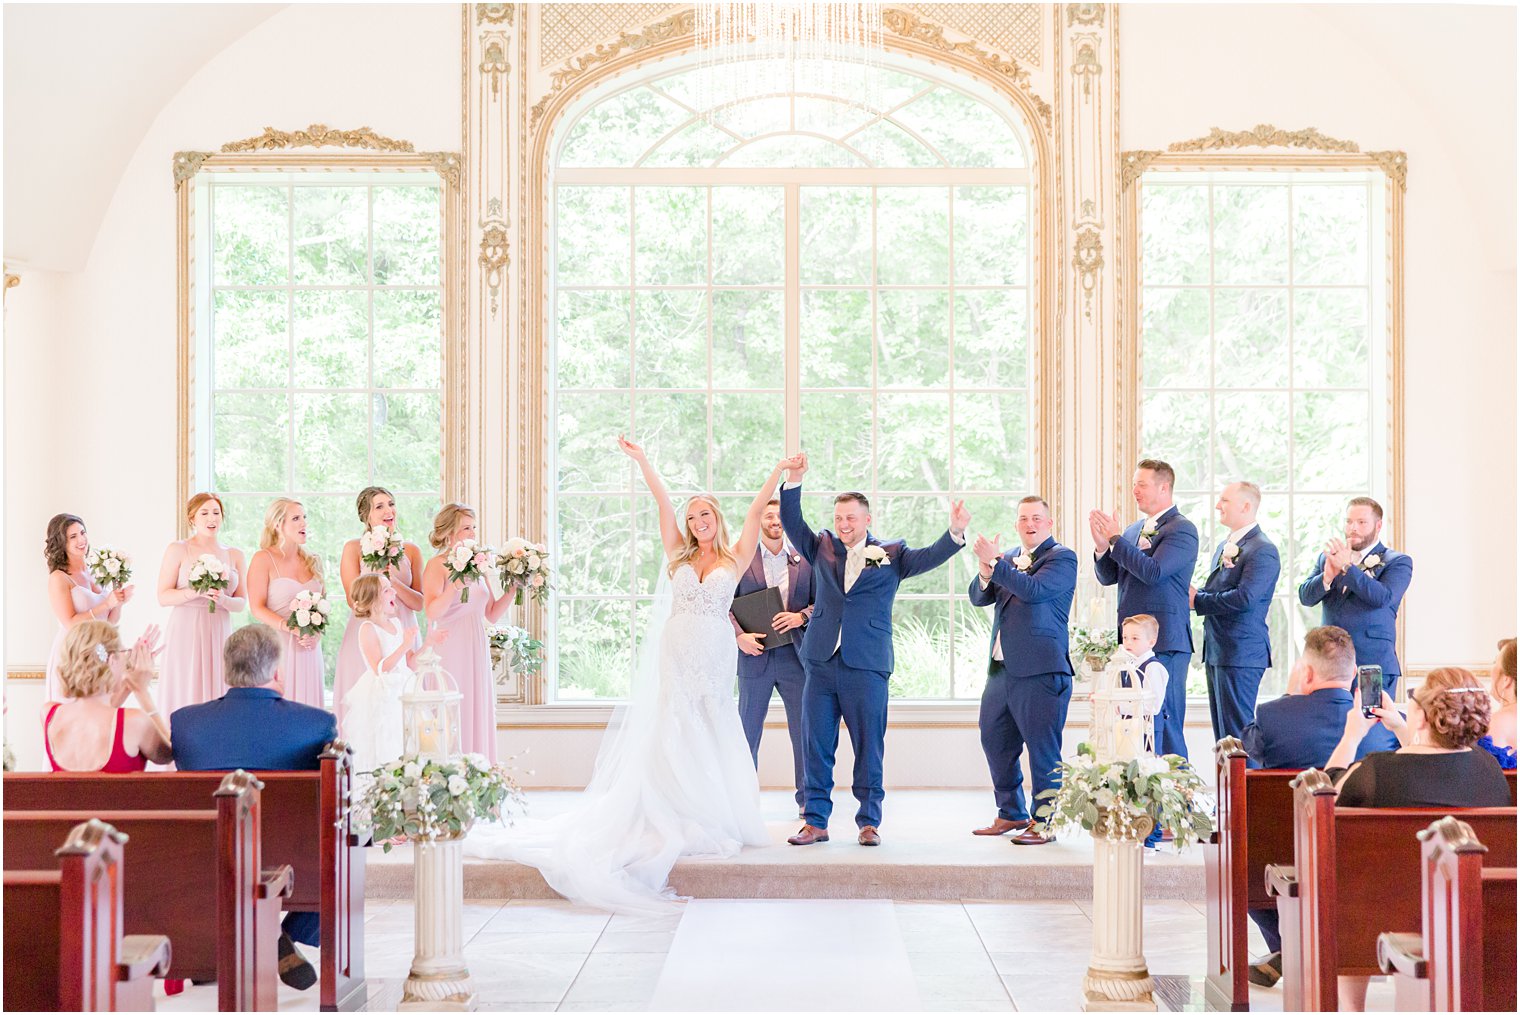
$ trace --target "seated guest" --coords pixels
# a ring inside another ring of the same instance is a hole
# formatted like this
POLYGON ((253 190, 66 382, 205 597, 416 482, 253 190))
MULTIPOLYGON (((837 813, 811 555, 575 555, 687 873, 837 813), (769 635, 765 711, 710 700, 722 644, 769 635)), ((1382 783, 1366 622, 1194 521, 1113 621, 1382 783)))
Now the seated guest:
POLYGON ((87 619, 68 631, 60 646, 58 676, 65 701, 44 704, 43 743, 52 771, 122 773, 143 771, 148 761, 167 763, 171 758, 170 735, 149 692, 159 629, 151 626, 129 652, 121 643, 114 623, 87 619), (136 698, 140 708, 120 707, 129 696, 136 698))
MULTIPOLYGON (((280 636, 264 624, 252 623, 230 634, 223 651, 223 675, 229 690, 219 699, 178 709, 171 716, 176 766, 181 770, 318 770, 325 745, 336 739, 336 718, 324 710, 284 699, 277 672, 282 649, 280 636)), ((316 972, 295 947, 295 941, 315 947, 321 943, 318 913, 286 913, 279 943, 279 976, 285 984, 304 991, 316 982, 316 972)))
MULTIPOLYGON (((1325 766, 1345 730, 1347 709, 1353 705, 1357 668, 1354 643, 1349 633, 1337 626, 1322 626, 1307 632, 1303 651, 1290 674, 1287 694, 1257 706, 1255 719, 1243 731, 1242 740, 1252 768, 1297 769, 1325 766)), ((1249 981, 1268 988, 1281 977, 1281 941, 1276 908, 1247 910, 1263 935, 1269 954, 1253 962, 1247 972, 1249 981)), ((1373 751, 1395 750, 1400 743, 1386 727, 1376 723, 1357 747, 1357 758, 1373 751)))
MULTIPOLYGON (((1374 709, 1374 718, 1365 718, 1358 702, 1346 712, 1343 735, 1326 765, 1326 773, 1335 781, 1338 792, 1337 806, 1391 808, 1512 807, 1508 784, 1496 760, 1487 752, 1472 749, 1489 725, 1491 703, 1487 692, 1469 671, 1459 668, 1443 668, 1432 671, 1410 697, 1412 704, 1407 719, 1399 714, 1385 694, 1383 707, 1374 709), (1380 721, 1394 731, 1402 745, 1395 751, 1373 753, 1353 763, 1356 749, 1370 727, 1380 721)), ((1364 1011, 1368 976, 1341 976, 1339 1011, 1364 1011)))
POLYGON ((1512 770, 1517 768, 1516 690, 1517 686, 1516 667, 1516 639, 1510 638, 1498 642, 1499 652, 1491 671, 1491 695, 1500 706, 1492 713, 1488 731, 1478 742, 1478 746, 1493 755, 1504 769, 1512 770))

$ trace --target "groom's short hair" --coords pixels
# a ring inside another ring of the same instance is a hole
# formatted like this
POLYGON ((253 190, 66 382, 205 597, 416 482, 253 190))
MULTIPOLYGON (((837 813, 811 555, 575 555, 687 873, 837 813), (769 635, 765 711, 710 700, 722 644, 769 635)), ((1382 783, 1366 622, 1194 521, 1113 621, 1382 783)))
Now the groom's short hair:
POLYGON ((859 502, 864 509, 869 513, 870 509, 869 500, 865 494, 857 491, 847 491, 837 495, 834 502, 836 505, 840 503, 852 500, 859 502))
POLYGON ((767 501, 767 507, 774 506, 779 507, 780 503, 779 497, 774 497, 767 501))
POLYGON ((1020 505, 1037 503, 1041 505, 1044 510, 1046 515, 1050 517, 1050 507, 1047 501, 1041 495, 1029 495, 1022 498, 1018 503, 1020 505))
POLYGON ((1148 458, 1140 461, 1137 465, 1137 469, 1150 471, 1171 490, 1175 487, 1175 471, 1167 462, 1157 459, 1148 458))

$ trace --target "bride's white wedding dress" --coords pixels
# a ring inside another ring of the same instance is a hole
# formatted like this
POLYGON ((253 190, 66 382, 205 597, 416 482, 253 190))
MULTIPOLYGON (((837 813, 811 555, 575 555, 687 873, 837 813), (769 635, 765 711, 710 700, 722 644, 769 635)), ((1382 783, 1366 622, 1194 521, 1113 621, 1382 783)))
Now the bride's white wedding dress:
POLYGON ((568 899, 609 910, 642 911, 661 909, 678 898, 665 882, 678 856, 729 857, 746 845, 766 845, 770 841, 761 817, 756 773, 733 698, 737 648, 729 611, 738 578, 729 567, 716 568, 703 582, 687 563, 667 581, 661 581, 630 700, 609 725, 590 784, 570 812, 544 820, 521 819, 511 827, 479 826, 463 843, 468 855, 517 861, 538 868, 549 885, 568 899))

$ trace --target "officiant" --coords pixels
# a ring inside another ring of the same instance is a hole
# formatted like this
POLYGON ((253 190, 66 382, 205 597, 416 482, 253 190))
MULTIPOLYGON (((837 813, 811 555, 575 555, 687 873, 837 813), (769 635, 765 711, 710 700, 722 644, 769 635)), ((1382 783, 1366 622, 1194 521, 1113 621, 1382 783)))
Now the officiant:
POLYGON ((811 565, 785 542, 778 499, 772 499, 762 515, 760 545, 749 568, 741 575, 735 594, 733 620, 738 643, 738 706, 743 728, 757 767, 760 741, 773 692, 779 691, 784 705, 792 750, 795 796, 800 812, 804 804, 803 783, 802 701, 804 672, 798 649, 805 626, 813 611, 813 586, 811 565), (769 588, 777 591, 761 596, 769 588), (749 623, 741 625, 741 616, 749 623))

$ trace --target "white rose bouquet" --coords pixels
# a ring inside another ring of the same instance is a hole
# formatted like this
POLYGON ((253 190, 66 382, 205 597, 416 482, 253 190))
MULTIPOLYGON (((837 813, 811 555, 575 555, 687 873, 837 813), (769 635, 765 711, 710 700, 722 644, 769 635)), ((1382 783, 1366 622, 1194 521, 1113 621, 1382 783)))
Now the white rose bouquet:
POLYGON ((465 539, 455 544, 444 557, 444 564, 449 581, 459 582, 462 587, 460 602, 468 602, 471 587, 474 582, 485 578, 485 569, 490 566, 495 556, 490 548, 472 539, 465 539))
POLYGON ((103 546, 92 548, 86 559, 86 566, 91 577, 102 586, 112 587, 119 590, 129 582, 132 574, 131 557, 108 546, 103 546))
POLYGON ((523 807, 523 792, 504 766, 491 764, 483 755, 473 753, 443 761, 411 754, 374 769, 354 804, 355 825, 369 830, 385 852, 399 837, 427 840, 460 838, 478 819, 511 820, 512 812, 523 807))
POLYGON ((325 630, 331 611, 330 602, 319 593, 304 590, 296 594, 292 602, 292 610, 286 621, 286 627, 301 636, 320 636, 325 630))
POLYGON ((1061 763, 1061 787, 1040 793, 1038 798, 1045 801, 1035 812, 1036 824, 1044 829, 1079 827, 1091 833, 1113 837, 1143 837, 1153 825, 1172 832, 1178 852, 1196 841, 1205 841, 1214 829, 1215 802, 1208 789, 1186 760, 1176 755, 1144 756, 1128 761, 1098 762, 1090 744, 1081 743, 1075 760, 1061 763))
POLYGON ((361 564, 375 573, 383 573, 389 568, 398 564, 403 554, 403 541, 399 533, 383 525, 378 525, 366 531, 360 538, 361 564))
MULTIPOLYGON (((199 594, 204 594, 212 590, 224 591, 229 587, 230 581, 229 567, 214 554, 200 554, 191 564, 188 575, 188 585, 191 590, 199 594)), ((216 603, 213 599, 208 602, 208 613, 216 613, 216 603)))
POLYGON ((547 599, 551 590, 547 551, 541 544, 531 543, 519 537, 514 537, 507 541, 497 558, 500 578, 504 590, 512 590, 515 594, 515 605, 522 605, 525 591, 536 603, 547 599))

